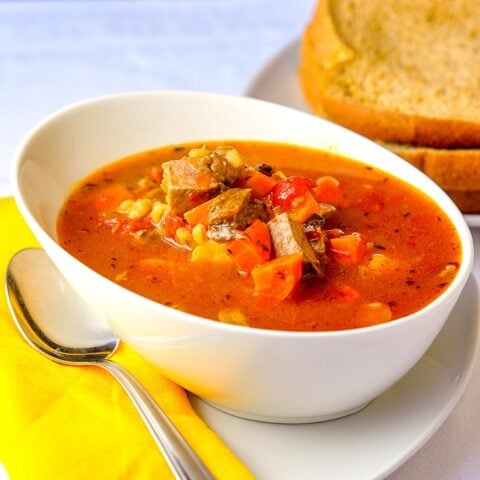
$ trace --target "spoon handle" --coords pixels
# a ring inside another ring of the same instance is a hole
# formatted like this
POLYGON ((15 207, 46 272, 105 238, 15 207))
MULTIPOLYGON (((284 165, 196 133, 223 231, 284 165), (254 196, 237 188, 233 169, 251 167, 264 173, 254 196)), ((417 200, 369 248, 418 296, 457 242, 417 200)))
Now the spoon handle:
POLYGON ((110 372, 117 379, 128 395, 137 409, 175 476, 179 480, 214 480, 214 476, 210 473, 206 467, 144 387, 123 367, 109 360, 102 360, 94 363, 110 372))

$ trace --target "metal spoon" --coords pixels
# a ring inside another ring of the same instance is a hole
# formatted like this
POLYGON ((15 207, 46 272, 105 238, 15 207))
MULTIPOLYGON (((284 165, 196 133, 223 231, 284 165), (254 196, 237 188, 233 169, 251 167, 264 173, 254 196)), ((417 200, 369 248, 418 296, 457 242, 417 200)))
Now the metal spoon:
POLYGON ((109 359, 119 345, 119 338, 93 315, 56 268, 42 249, 27 249, 19 252, 10 260, 6 275, 6 289, 8 303, 17 327, 22 335, 29 344, 51 360, 68 365, 96 365, 110 372, 122 386, 136 407, 165 458, 176 478, 180 480, 190 480, 215 479, 143 386, 126 370, 109 359))

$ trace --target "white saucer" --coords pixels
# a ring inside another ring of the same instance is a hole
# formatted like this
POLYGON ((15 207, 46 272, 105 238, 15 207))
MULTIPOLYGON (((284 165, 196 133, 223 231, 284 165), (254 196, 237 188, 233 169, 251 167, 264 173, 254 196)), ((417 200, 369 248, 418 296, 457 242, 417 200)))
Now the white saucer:
POLYGON ((479 297, 476 279, 471 275, 457 304, 444 327, 432 346, 416 366, 396 385, 361 411, 348 417, 323 423, 297 425, 264 423, 241 419, 219 411, 195 397, 191 398, 194 408, 210 427, 220 435, 226 443, 251 470, 256 478, 263 480, 315 480, 320 479, 353 480, 380 479, 392 472, 416 452, 436 431, 451 412, 458 401, 465 387, 473 367, 478 341, 479 297))
MULTIPOLYGON (((244 95, 256 98, 261 99, 295 108, 299 110, 311 113, 311 110, 304 100, 299 85, 297 72, 299 59, 299 51, 300 45, 299 40, 295 40, 282 50, 267 63, 257 74, 246 91, 244 95)), ((464 216, 467 223, 470 227, 480 227, 480 215, 469 214, 464 216)))

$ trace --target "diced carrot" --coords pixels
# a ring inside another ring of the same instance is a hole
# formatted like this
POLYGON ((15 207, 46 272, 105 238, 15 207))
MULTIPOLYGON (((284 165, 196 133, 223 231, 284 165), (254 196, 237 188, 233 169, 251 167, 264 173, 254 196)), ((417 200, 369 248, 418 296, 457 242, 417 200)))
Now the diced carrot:
POLYGON ((246 173, 246 175, 238 180, 236 185, 240 188, 250 188, 252 191, 252 198, 256 199, 260 199, 265 197, 273 188, 279 181, 262 173, 256 170, 251 170, 246 173))
POLYGON ((354 233, 352 234, 330 239, 330 247, 336 259, 350 263, 357 264, 361 261, 366 249, 366 240, 358 233, 354 233))
POLYGON ((337 179, 331 176, 323 176, 318 178, 316 182, 316 186, 313 190, 313 195, 315 199, 319 202, 327 203, 337 205, 341 199, 342 195, 342 192, 337 179))
POLYGON ((116 183, 112 183, 102 188, 94 199, 91 205, 98 211, 112 211, 116 210, 121 203, 125 200, 134 198, 133 194, 124 186, 120 184, 116 183))
POLYGON ((253 244, 250 240, 244 239, 237 239, 228 243, 227 248, 228 251, 232 256, 238 269, 248 273, 255 267, 265 261, 264 255, 262 255, 262 251, 253 244))
POLYGON ((303 253, 298 253, 282 256, 253 268, 251 272, 255 287, 255 294, 261 296, 278 301, 284 300, 293 290, 300 280, 302 273, 303 253))
POLYGON ((239 270, 249 273, 254 267, 269 260, 271 249, 271 237, 267 225, 263 222, 257 219, 245 231, 247 238, 236 239, 228 243, 227 249, 231 254, 239 270))
POLYGON ((260 254, 263 259, 262 261, 269 261, 272 244, 271 235, 267 225, 263 222, 257 219, 245 230, 245 233, 249 239, 259 250, 260 254))
POLYGON ((169 212, 165 218, 163 225, 163 232, 166 237, 174 238, 176 232, 178 228, 186 226, 186 221, 180 216, 169 212))
POLYGON ((311 193, 308 191, 304 194, 303 201, 299 205, 294 208, 288 210, 289 217, 295 221, 299 223, 303 223, 312 215, 316 213, 320 215, 321 211, 320 206, 311 193))
POLYGON ((200 204, 184 213, 184 217, 189 225, 193 226, 199 224, 208 225, 208 217, 209 209, 212 201, 207 201, 200 204))

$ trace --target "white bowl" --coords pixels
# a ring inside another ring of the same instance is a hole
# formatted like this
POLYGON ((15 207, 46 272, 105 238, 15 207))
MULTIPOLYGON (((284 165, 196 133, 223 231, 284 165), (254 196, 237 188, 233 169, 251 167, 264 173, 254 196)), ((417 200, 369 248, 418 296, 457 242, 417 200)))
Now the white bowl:
POLYGON ((143 92, 110 96, 76 104, 53 115, 30 132, 16 151, 12 177, 15 198, 23 215, 48 254, 69 281, 112 327, 120 337, 142 355, 157 365, 164 374, 182 386, 220 408, 243 417, 280 422, 307 422, 334 418, 356 411, 390 387, 409 371, 425 352, 438 334, 458 298, 472 268, 473 250, 471 234, 460 212, 444 192, 418 170, 369 140, 319 118, 284 107, 251 99, 192 92, 143 92), (58 212, 72 184, 104 164, 133 153, 164 145, 208 139, 257 139, 299 144, 338 153, 359 160, 404 179, 433 198, 455 225, 462 244, 463 257, 457 276, 444 293, 421 311, 386 324, 353 330, 330 332, 284 332, 240 327, 202 319, 156 303, 129 291, 94 272, 62 249, 56 241, 55 225, 58 212))

